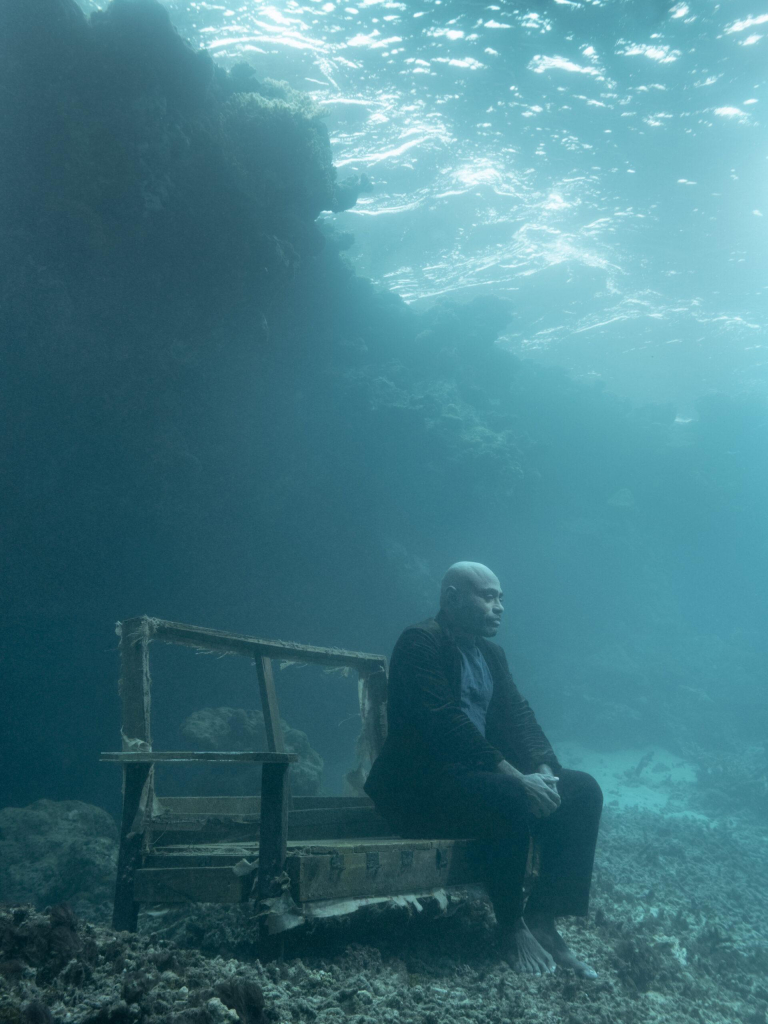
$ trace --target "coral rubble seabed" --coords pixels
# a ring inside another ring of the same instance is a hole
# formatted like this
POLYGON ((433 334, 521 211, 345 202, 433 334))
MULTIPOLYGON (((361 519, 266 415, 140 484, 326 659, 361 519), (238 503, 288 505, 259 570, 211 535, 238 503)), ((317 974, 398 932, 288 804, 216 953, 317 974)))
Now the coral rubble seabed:
POLYGON ((290 937, 284 962, 260 963, 252 915, 247 908, 202 907, 144 914, 140 934, 115 933, 106 927, 77 921, 65 905, 42 911, 6 905, 0 914, 0 1021, 14 1024, 46 1019, 101 1024, 154 1020, 186 1024, 258 1024, 262 1021, 372 1022, 498 1024, 524 1019, 532 1024, 606 1022, 688 1022, 764 1024, 768 1006, 766 912, 768 904, 764 831, 753 823, 713 824, 699 818, 608 808, 601 838, 590 919, 565 926, 566 939, 601 972, 597 981, 584 982, 565 972, 541 980, 518 976, 499 959, 487 907, 468 900, 450 919, 427 921, 403 911, 290 937))

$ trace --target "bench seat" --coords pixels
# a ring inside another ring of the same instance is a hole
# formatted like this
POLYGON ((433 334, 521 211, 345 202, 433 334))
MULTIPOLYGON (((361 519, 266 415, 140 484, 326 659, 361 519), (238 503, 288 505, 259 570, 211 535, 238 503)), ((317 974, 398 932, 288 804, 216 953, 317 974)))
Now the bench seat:
MULTIPOLYGON (((288 842, 285 870, 294 902, 299 905, 318 900, 361 898, 399 894, 476 882, 477 871, 473 870, 470 840, 419 839, 411 840, 390 837, 372 840, 354 839, 296 840, 288 842)), ((135 898, 142 903, 178 903, 195 902, 240 903, 250 899, 258 867, 259 843, 208 843, 155 845, 145 857, 135 875, 135 898)))

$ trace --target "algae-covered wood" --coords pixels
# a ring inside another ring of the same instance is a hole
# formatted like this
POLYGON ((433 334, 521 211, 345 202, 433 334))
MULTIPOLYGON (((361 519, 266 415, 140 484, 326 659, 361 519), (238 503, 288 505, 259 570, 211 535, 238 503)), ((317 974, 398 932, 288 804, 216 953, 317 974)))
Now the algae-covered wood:
MULTIPOLYGON (((259 816, 252 815, 239 817, 232 816, 184 817, 178 816, 153 819, 151 845, 174 845, 186 842, 240 842, 257 841, 261 834, 261 820, 259 816)), ((383 838, 391 835, 391 829, 376 812, 368 808, 357 808, 331 814, 309 810, 289 811, 286 836, 290 840, 313 840, 363 838, 383 838)))
POLYGON ((179 762, 223 762, 277 764, 296 763, 299 759, 298 754, 272 751, 263 752, 247 751, 138 751, 102 752, 100 761, 128 764, 150 764, 162 762, 174 763, 179 762))
POLYGON ((262 772, 262 814, 260 824, 258 888, 259 897, 263 899, 272 894, 271 889, 276 880, 282 873, 286 857, 287 841, 288 806, 287 765, 283 764, 264 765, 262 772))
POLYGON ((258 843, 238 844, 224 842, 211 844, 195 843, 179 844, 158 847, 145 855, 143 867, 218 867, 225 866, 230 867, 243 862, 254 864, 258 861, 258 843))
MULTIPOLYGON (((233 842, 258 840, 260 833, 260 799, 245 797, 212 797, 208 798, 162 798, 152 818, 153 845, 159 843, 171 845, 198 840, 203 842, 226 841, 233 842)), ((367 798, 317 797, 295 798, 293 809, 288 814, 287 835, 290 840, 309 840, 388 837, 392 834, 390 827, 367 798)))
POLYGON ((264 723, 267 739, 268 749, 275 751, 284 751, 285 747, 273 674, 271 661, 270 657, 257 657, 255 661, 264 723))
MULTIPOLYGON (((163 795, 156 798, 154 815, 157 817, 165 814, 194 815, 258 815, 260 811, 260 796, 193 796, 171 797, 163 795)), ((373 808, 373 802, 367 797, 347 796, 293 796, 292 801, 294 809, 366 807, 373 808)))
POLYGON ((368 843, 337 843, 289 851, 286 861, 286 870, 291 880, 293 899, 300 903, 317 900, 394 894, 476 881, 477 874, 472 855, 473 842, 466 840, 414 841, 390 840, 368 843))
POLYGON ((364 671, 386 670, 386 660, 384 656, 333 648, 325 648, 282 641, 268 640, 240 634, 147 617, 142 618, 149 638, 215 652, 244 655, 252 658, 263 657, 318 664, 330 667, 348 667, 364 671))
MULTIPOLYGON (((471 840, 417 840, 387 839, 370 841, 358 840, 290 843, 284 862, 294 900, 301 905, 319 900, 375 897, 470 883, 477 880, 477 869, 472 852, 475 845, 471 840)), ((136 891, 141 902, 185 902, 192 900, 222 903, 242 902, 250 891, 258 867, 259 849, 257 844, 223 844, 172 845, 157 849, 145 859, 145 867, 137 874, 136 891), (246 876, 252 880, 248 884, 241 882, 246 876)))
POLYGON ((154 790, 153 766, 151 762, 130 763, 130 753, 147 750, 151 745, 151 683, 148 652, 148 633, 144 619, 132 619, 125 622, 120 630, 121 674, 119 687, 122 707, 122 719, 123 801, 120 830, 120 841, 112 925, 119 930, 136 930, 139 904, 134 892, 134 877, 140 863, 145 828, 150 817, 154 790))

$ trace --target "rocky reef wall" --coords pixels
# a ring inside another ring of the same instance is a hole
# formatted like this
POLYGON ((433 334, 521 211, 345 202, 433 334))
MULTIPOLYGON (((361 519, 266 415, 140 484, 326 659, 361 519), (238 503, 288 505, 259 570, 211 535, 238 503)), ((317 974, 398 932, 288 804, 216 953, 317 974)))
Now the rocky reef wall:
POLYGON ((118 847, 118 832, 113 818, 103 809, 76 800, 59 802, 43 799, 25 808, 7 807, 0 810, 0 901, 4 904, 30 904, 42 908, 66 902, 74 911, 90 920, 107 921, 113 896, 118 847))
MULTIPOLYGON (((767 553, 758 513, 767 497, 750 460, 766 427, 766 407, 753 399, 708 398, 696 423, 680 424, 669 407, 635 408, 594 386, 516 359, 494 343, 515 310, 489 299, 418 312, 353 274, 343 254, 352 241, 318 220, 318 214, 351 206, 364 181, 338 181, 323 119, 306 97, 242 64, 227 72, 181 40, 156 0, 116 0, 87 20, 73 0, 6 0, 0 12, 0 215, 7 230, 0 260, 3 403, 3 635, 10 638, 3 665, 9 705, 0 727, 5 758, 0 803, 74 795, 114 806, 116 779, 94 767, 97 750, 114 747, 117 730, 113 621, 139 613, 306 641, 387 652, 403 624, 433 612, 437 581, 447 563, 464 556, 491 562, 510 593, 507 646, 521 685, 551 732, 620 745, 653 741, 690 753, 718 742, 725 755, 764 736, 765 716, 753 696, 765 652, 767 553)), ((320 707, 313 722, 321 734, 335 736, 339 708, 320 707)), ((192 675, 192 707, 216 703, 192 675)), ((305 729, 289 704, 285 717, 305 729)))

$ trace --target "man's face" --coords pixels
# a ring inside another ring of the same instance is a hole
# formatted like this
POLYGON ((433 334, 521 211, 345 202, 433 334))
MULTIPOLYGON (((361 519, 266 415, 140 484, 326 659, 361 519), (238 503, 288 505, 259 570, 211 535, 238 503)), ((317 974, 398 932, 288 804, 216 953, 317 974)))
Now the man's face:
POLYGON ((502 600, 503 596, 498 579, 492 573, 487 576, 479 576, 467 581, 464 587, 457 591, 451 609, 453 622, 456 628, 463 632, 476 636, 493 637, 498 631, 503 610, 502 600))

